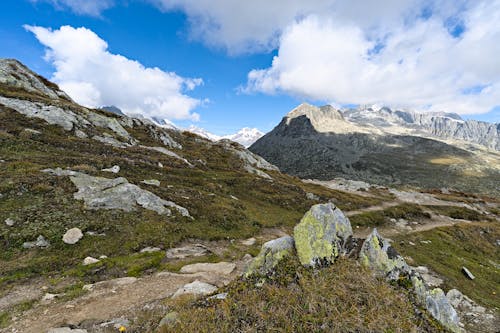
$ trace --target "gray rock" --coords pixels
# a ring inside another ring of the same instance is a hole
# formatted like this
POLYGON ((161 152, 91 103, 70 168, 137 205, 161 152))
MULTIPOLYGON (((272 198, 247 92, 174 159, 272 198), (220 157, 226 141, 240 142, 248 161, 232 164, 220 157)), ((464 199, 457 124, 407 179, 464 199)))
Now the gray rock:
POLYGON ((150 179, 148 180, 144 180, 140 182, 147 185, 157 186, 160 186, 160 181, 155 179, 150 179))
POLYGON ((110 168, 106 168, 101 170, 101 171, 108 172, 116 174, 120 171, 120 166, 116 165, 115 165, 110 168))
POLYGON ((39 235, 36 241, 31 242, 27 242, 23 243, 23 248, 28 249, 36 247, 43 248, 49 247, 50 245, 50 243, 41 235, 39 235))
POLYGON ((435 288, 427 293, 426 298, 426 309, 430 312, 433 317, 453 332, 460 332, 462 331, 459 326, 459 319, 458 315, 456 311, 451 304, 444 293, 440 288, 435 288))
POLYGON ((173 294, 172 298, 177 298, 182 295, 186 295, 187 294, 195 296, 201 296, 208 295, 213 293, 218 289, 216 286, 203 282, 196 280, 194 282, 187 284, 180 288, 173 294))
POLYGON ((100 262, 100 260, 92 257, 87 257, 84 259, 82 264, 85 266, 94 264, 100 262))
POLYGON ((307 192, 306 194, 306 198, 309 200, 316 200, 314 201, 320 200, 319 196, 318 196, 313 193, 307 192))
POLYGON ((419 266, 414 268, 415 271, 419 273, 421 277, 426 284, 427 285, 431 287, 437 287, 443 284, 444 281, 431 272, 427 267, 423 266, 419 266))
POLYGON ((5 221, 5 224, 10 227, 15 225, 15 221, 11 218, 7 218, 5 221))
POLYGON ((475 279, 475 277, 466 267, 462 267, 462 271, 464 274, 468 279, 473 280, 475 279))
POLYGON ((168 215, 172 214, 169 208, 175 208, 182 216, 191 217, 188 210, 170 201, 164 200, 154 194, 128 182, 125 178, 121 177, 112 179, 90 176, 83 173, 58 168, 56 169, 46 169, 42 172, 48 172, 60 176, 70 175, 70 180, 74 183, 78 190, 74 195, 75 199, 84 201, 87 209, 120 209, 126 211, 132 211, 138 205, 146 209, 154 211, 161 215, 163 214, 168 215))
POLYGON ((75 136, 79 138, 84 139, 88 138, 88 135, 84 132, 81 130, 76 129, 75 132, 75 136))
POLYGON ((244 240, 241 241, 241 244, 247 246, 252 246, 256 243, 256 239, 254 237, 244 240))
POLYGON ((295 245, 300 262, 304 265, 314 266, 324 261, 328 262, 332 262, 341 254, 346 252, 346 244, 353 234, 351 225, 349 221, 341 211, 331 203, 314 205, 304 216, 300 222, 294 229, 294 235, 295 245))
POLYGON ((157 252, 161 251, 161 249, 157 247, 147 247, 142 249, 141 248, 140 253, 148 253, 157 252))
POLYGON ((213 300, 211 299, 219 300, 223 300, 227 298, 228 294, 227 292, 223 292, 225 293, 221 293, 208 297, 208 299, 213 300))
POLYGON ((62 239, 64 243, 69 244, 76 244, 83 236, 83 235, 82 231, 78 228, 73 228, 71 229, 70 229, 64 234, 62 239))
POLYGON ((248 277, 254 274, 263 275, 269 274, 272 270, 284 257, 292 255, 295 251, 294 246, 295 245, 294 240, 291 236, 283 236, 283 237, 269 241, 264 243, 259 254, 251 261, 246 270, 244 276, 248 277))
POLYGON ((365 241, 364 241, 359 254, 359 259, 362 265, 371 269, 378 275, 385 277, 390 280, 395 280, 402 274, 411 272, 405 261, 390 244, 389 241, 381 237, 375 228, 365 241))
POLYGON ((183 259, 191 257, 197 257, 209 255, 212 252, 208 248, 201 244, 195 244, 176 248, 167 249, 166 253, 166 259, 183 259))
POLYGON ((105 144, 110 145, 117 148, 127 148, 132 146, 131 144, 124 142, 118 140, 110 136, 102 136, 94 135, 92 138, 92 139, 105 144))
POLYGON ((190 167, 194 167, 188 160, 169 150, 163 147, 156 147, 142 146, 143 145, 139 146, 144 149, 156 151, 168 156, 182 161, 190 167))
POLYGON ((184 266, 180 269, 180 273, 192 274, 197 273, 204 272, 213 273, 221 275, 229 275, 235 270, 236 266, 234 263, 224 262, 220 262, 218 263, 197 263, 184 266))

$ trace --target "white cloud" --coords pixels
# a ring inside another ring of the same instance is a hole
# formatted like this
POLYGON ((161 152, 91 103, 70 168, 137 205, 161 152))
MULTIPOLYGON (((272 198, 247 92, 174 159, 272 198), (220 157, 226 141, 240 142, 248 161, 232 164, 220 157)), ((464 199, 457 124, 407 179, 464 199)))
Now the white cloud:
MULTIPOLYGON (((459 11, 443 2, 443 6, 438 6, 436 2, 425 4, 432 12, 431 17, 418 15, 387 16, 374 6, 368 13, 375 13, 378 20, 371 23, 345 15, 343 20, 334 15, 311 15, 300 21, 292 23, 284 31, 279 42, 279 51, 269 68, 250 71, 246 90, 268 93, 284 93, 315 100, 330 101, 341 104, 366 104, 377 103, 434 110, 443 110, 465 114, 488 112, 500 102, 500 0, 489 1, 477 1, 463 5, 459 11), (465 30, 460 36, 449 34, 449 18, 463 23, 465 30)), ((394 12, 408 12, 402 7, 394 12)), ((408 1, 406 9, 415 7, 408 1)), ((354 9, 343 2, 347 9, 354 9)))
POLYGON ((77 14, 95 16, 99 16, 105 10, 113 6, 115 2, 114 0, 30 0, 35 3, 40 2, 44 2, 51 3, 55 8, 60 9, 69 9, 77 14))
POLYGON ((105 105, 116 105, 129 114, 138 113, 148 117, 155 117, 171 119, 186 119, 197 120, 199 116, 191 111, 203 102, 187 95, 183 92, 193 89, 202 83, 202 79, 195 79, 183 78, 172 72, 165 72, 158 68, 147 68, 138 62, 119 55, 113 54, 107 51, 108 44, 92 31, 85 28, 74 28, 70 26, 63 26, 59 29, 53 30, 43 27, 25 26, 26 29, 34 33, 36 37, 46 48, 46 60, 51 62, 56 69, 52 79, 77 102, 89 107, 97 107, 105 105))

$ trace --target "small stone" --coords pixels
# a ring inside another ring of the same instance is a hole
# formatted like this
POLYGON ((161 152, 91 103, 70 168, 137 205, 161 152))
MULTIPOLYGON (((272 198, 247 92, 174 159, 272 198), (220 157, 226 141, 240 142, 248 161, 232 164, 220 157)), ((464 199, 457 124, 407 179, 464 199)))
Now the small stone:
POLYGON ((475 277, 466 267, 462 267, 462 271, 466 277, 470 279, 470 280, 474 280, 475 278, 475 277))
POLYGON ((144 180, 140 182, 147 185, 157 186, 160 186, 160 181, 155 179, 150 179, 148 180, 144 180))
POLYGON ((407 243, 412 246, 415 246, 416 244, 414 242, 410 241, 407 243))
POLYGON ((14 226, 15 222, 13 219, 9 218, 8 217, 5 221, 5 224, 10 227, 13 226, 14 226))
POLYGON ((99 259, 106 259, 109 257, 105 255, 101 255, 100 254, 99 259))
POLYGON ((256 239, 252 237, 253 238, 251 238, 241 241, 241 245, 242 244, 246 246, 252 246, 256 243, 256 239))
POLYGON ((234 200, 239 201, 239 199, 233 195, 230 195, 230 198, 234 200))
POLYGON ((76 129, 75 132, 75 136, 79 138, 84 139, 88 138, 88 135, 84 132, 80 130, 76 129))
POLYGON ((94 264, 100 262, 100 260, 92 257, 87 257, 83 260, 83 264, 84 266, 94 264))
POLYGON ((428 244, 433 243, 429 240, 423 240, 419 242, 423 244, 428 244))
POLYGON ((28 249, 36 247, 45 248, 51 245, 50 244, 42 235, 39 235, 36 241, 32 242, 27 242, 23 243, 23 248, 28 249))
POLYGON ((62 327, 60 328, 54 328, 50 329, 47 333, 88 333, 88 331, 83 329, 72 329, 68 327, 62 327))
POLYGON ((208 248, 201 244, 195 244, 182 247, 169 249, 166 251, 166 255, 167 259, 184 259, 190 257, 198 257, 207 255, 211 253, 211 252, 208 248))
POLYGON ((42 301, 46 302, 50 302, 51 301, 60 296, 57 294, 47 293, 42 297, 42 301))
POLYGON ((140 253, 149 253, 161 251, 161 249, 157 247, 147 247, 140 250, 140 253))
POLYGON ((211 294, 217 290, 218 289, 216 286, 197 280, 193 282, 185 285, 177 290, 172 297, 172 298, 176 298, 182 295, 189 294, 196 296, 202 296, 206 295, 211 294))
POLYGON ((105 169, 103 169, 100 171, 115 173, 115 174, 119 172, 120 170, 120 166, 116 165, 113 166, 113 167, 105 169))
POLYGON ((313 193, 308 192, 307 194, 306 192, 306 199, 311 200, 317 201, 320 200, 320 197, 316 195, 313 193))
POLYGON ((83 235, 82 231, 78 228, 73 228, 66 231, 66 232, 63 236, 63 242, 70 245, 75 244, 83 237, 83 235))
POLYGON ((163 168, 164 167, 162 163, 160 162, 158 162, 158 167, 163 168))
POLYGON ((227 298, 228 294, 226 291, 225 293, 221 293, 208 297, 209 300, 213 299, 218 300, 223 300, 227 298))

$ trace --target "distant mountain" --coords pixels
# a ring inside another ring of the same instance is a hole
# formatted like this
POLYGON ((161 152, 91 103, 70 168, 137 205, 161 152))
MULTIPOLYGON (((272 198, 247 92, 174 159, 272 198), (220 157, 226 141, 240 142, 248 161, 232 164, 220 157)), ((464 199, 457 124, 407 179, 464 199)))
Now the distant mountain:
POLYGON ((186 129, 188 131, 215 142, 222 139, 228 139, 232 141, 236 142, 246 147, 250 146, 256 141, 265 134, 259 130, 255 128, 250 128, 246 127, 241 129, 237 133, 229 135, 221 136, 214 134, 202 128, 191 125, 190 127, 186 129))
POLYGON ((307 104, 302 104, 287 114, 275 128, 254 143, 249 149, 277 166, 283 171, 300 177, 328 180, 338 177, 359 180, 382 185, 409 185, 426 188, 449 187, 461 190, 497 193, 500 180, 500 152, 491 149, 498 146, 498 125, 474 121, 464 121, 456 114, 420 114, 415 112, 395 111, 388 108, 363 108, 341 111, 329 106, 318 107, 307 104), (490 150, 477 144, 480 141, 492 146, 490 150))
POLYGON ((365 127, 374 127, 393 134, 410 133, 425 136, 433 137, 450 140, 458 140, 478 144, 494 150, 500 150, 500 124, 471 120, 463 120, 458 114, 441 112, 421 112, 396 110, 386 107, 362 107, 355 109, 350 109, 343 111, 344 118, 350 122, 365 127))

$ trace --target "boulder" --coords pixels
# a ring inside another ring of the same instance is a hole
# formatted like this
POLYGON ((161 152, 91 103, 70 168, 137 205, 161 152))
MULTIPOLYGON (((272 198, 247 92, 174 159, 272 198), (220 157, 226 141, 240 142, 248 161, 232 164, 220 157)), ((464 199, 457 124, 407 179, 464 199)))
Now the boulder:
POLYGON ((342 212, 332 203, 314 205, 304 216, 298 225, 294 229, 294 234, 295 244, 300 262, 304 265, 313 266, 317 265, 323 262, 333 262, 341 253, 345 253, 348 240, 351 239, 353 234, 351 225, 349 221, 342 212))
POLYGON ((64 243, 72 245, 72 244, 76 244, 83 236, 83 235, 82 231, 78 228, 74 228, 70 229, 64 234, 62 239, 64 243))
POLYGON ((359 253, 359 259, 363 266, 368 267, 374 271, 377 275, 385 277, 391 280, 396 280, 401 274, 410 272, 410 268, 405 261, 390 244, 389 241, 381 237, 378 233, 375 228, 364 242, 359 253))
POLYGON ((216 286, 197 280, 194 281, 194 282, 187 284, 180 288, 173 294, 172 298, 176 298, 182 295, 191 294, 189 295, 200 296, 208 295, 213 293, 218 289, 216 286))
POLYGON ((247 268, 245 273, 245 277, 248 277, 254 274, 265 275, 269 273, 278 263, 281 259, 294 253, 294 239, 290 236, 285 236, 280 238, 273 240, 264 243, 259 254, 252 261, 247 268))
POLYGON ((184 266, 180 269, 180 273, 185 273, 190 274, 204 272, 213 273, 223 275, 228 275, 232 273, 236 267, 235 263, 223 262, 217 263, 197 263, 184 266))
POLYGON ((413 286, 417 301, 421 305, 438 321, 452 332, 463 332, 459 325, 459 317, 454 307, 443 291, 439 288, 429 290, 418 274, 412 275, 411 281, 413 286))

